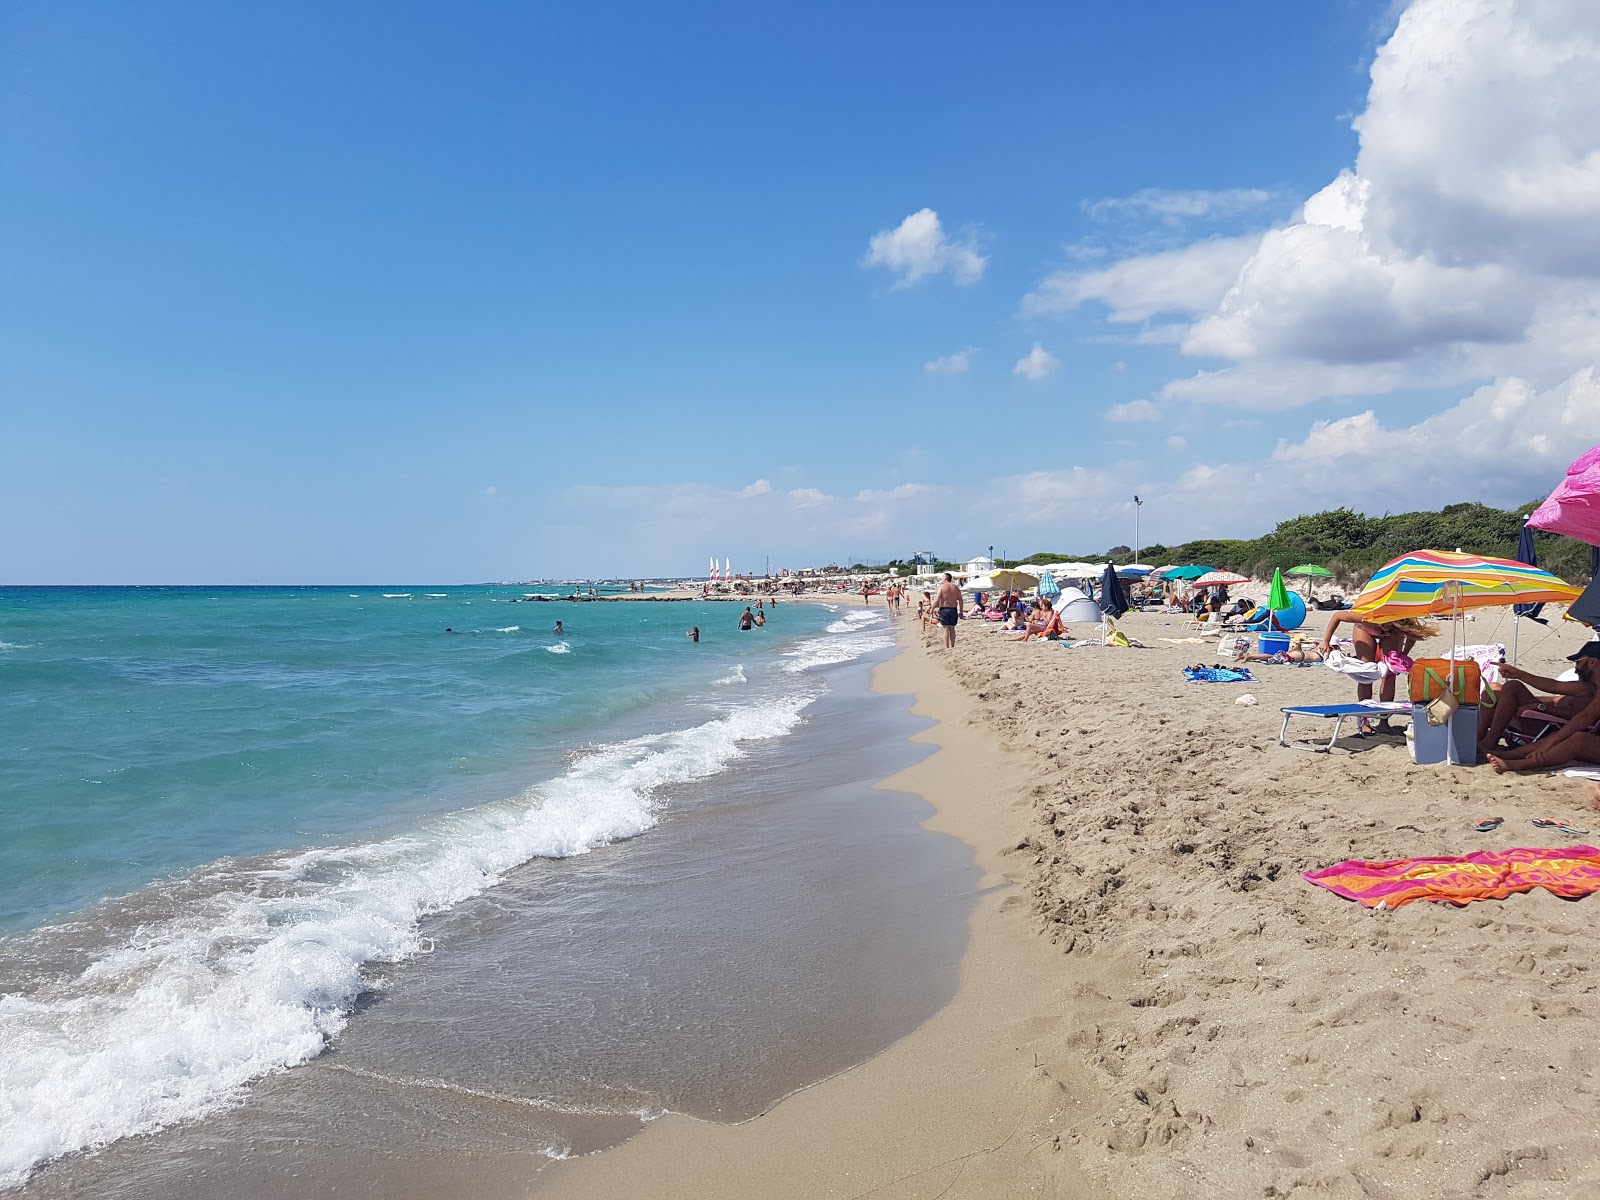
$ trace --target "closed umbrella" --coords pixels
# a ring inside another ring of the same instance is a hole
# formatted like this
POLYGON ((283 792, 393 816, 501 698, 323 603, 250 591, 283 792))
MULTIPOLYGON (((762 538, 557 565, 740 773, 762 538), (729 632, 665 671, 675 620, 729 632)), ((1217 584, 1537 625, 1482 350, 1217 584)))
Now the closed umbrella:
POLYGON ((1042 596, 1053 600, 1059 596, 1062 591, 1049 571, 1045 571, 1040 577, 1038 585, 1038 592, 1042 596))
MULTIPOLYGON (((1526 618, 1542 622, 1539 615, 1543 607, 1543 601, 1514 605, 1512 662, 1517 663, 1519 656, 1520 630, 1520 620, 1526 618)), ((1537 566, 1537 556, 1534 544, 1532 527, 1525 523, 1519 535, 1516 557, 1517 561, 1532 566, 1537 566)))
POLYGON ((1101 594, 1099 598, 1099 606, 1103 613, 1108 613, 1115 618, 1119 618, 1127 612, 1129 607, 1122 585, 1115 568, 1108 564, 1105 569, 1101 582, 1101 594))

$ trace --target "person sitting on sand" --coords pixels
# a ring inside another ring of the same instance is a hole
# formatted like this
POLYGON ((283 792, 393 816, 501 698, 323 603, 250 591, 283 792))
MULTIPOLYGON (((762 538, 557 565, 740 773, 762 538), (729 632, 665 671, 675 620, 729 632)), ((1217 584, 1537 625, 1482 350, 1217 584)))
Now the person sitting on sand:
POLYGON ((1035 619, 1028 622, 1022 637, 1011 640, 1024 642, 1035 636, 1045 640, 1059 640, 1064 633, 1060 615, 1053 607, 1049 598, 1042 598, 1035 619))
POLYGON ((1600 641, 1590 641, 1569 658, 1578 677, 1574 682, 1538 676, 1509 664, 1500 664, 1500 672, 1506 681, 1499 691, 1493 705, 1479 704, 1479 753, 1486 758, 1497 751, 1508 727, 1531 733, 1536 731, 1535 722, 1522 720, 1519 714, 1528 708, 1571 721, 1595 699, 1600 678, 1600 641), (1555 699, 1545 699, 1535 694, 1535 690, 1553 695, 1555 699))
POLYGON ((1579 762, 1600 764, 1600 735, 1588 731, 1600 722, 1600 694, 1563 725, 1537 741, 1515 749, 1491 751, 1485 758, 1497 773, 1547 770, 1579 762))

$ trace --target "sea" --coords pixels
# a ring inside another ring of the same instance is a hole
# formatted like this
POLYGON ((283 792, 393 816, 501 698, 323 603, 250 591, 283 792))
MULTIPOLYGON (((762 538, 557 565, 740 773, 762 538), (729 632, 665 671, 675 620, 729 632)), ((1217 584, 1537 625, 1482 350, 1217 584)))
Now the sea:
POLYGON ((925 755, 908 697, 873 693, 869 671, 892 651, 894 619, 880 605, 780 601, 763 628, 738 630, 739 603, 568 600, 523 586, 0 588, 0 1195, 112 1197, 525 1194, 549 1162, 610 1147, 668 1111, 735 1122, 872 1055, 919 1025, 951 996, 977 875, 969 848, 922 828, 926 804, 876 782, 925 755))

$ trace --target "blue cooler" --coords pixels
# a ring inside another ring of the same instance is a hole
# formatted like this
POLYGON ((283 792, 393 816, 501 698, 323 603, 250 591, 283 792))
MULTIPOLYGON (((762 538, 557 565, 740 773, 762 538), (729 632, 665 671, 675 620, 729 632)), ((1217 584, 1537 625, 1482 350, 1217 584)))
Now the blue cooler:
POLYGON ((1287 652, 1290 645, 1290 637, 1287 633, 1275 632, 1261 632, 1257 639, 1259 653, 1268 655, 1287 652))
POLYGON ((1461 705, 1454 711, 1448 724, 1440 726, 1429 725, 1426 705, 1416 704, 1412 705, 1411 736, 1408 740, 1412 759, 1417 764, 1436 764, 1449 762, 1464 765, 1475 765, 1477 750, 1478 707, 1474 705, 1461 705))

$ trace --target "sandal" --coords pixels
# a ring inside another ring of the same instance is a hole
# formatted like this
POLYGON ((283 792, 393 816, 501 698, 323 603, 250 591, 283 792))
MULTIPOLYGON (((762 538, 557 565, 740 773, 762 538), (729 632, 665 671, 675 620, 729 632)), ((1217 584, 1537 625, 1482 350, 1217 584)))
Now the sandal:
POLYGON ((1531 823, 1536 828, 1556 831, 1570 835, 1578 835, 1589 834, 1589 830, 1577 828, 1569 823, 1559 820, 1533 819, 1531 823))
POLYGON ((1473 827, 1476 832, 1483 833, 1487 833, 1493 831, 1501 826, 1504 822, 1504 818, 1499 816, 1482 819, 1476 822, 1473 827))

